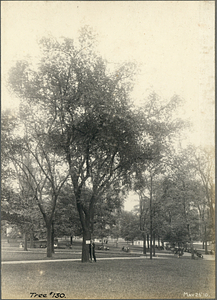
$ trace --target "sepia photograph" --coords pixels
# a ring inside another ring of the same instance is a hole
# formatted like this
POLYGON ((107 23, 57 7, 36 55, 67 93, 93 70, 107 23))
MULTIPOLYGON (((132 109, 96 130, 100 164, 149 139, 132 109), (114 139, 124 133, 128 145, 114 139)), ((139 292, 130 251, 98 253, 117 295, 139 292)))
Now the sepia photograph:
POLYGON ((1 1, 1 299, 215 299, 215 1, 1 1))

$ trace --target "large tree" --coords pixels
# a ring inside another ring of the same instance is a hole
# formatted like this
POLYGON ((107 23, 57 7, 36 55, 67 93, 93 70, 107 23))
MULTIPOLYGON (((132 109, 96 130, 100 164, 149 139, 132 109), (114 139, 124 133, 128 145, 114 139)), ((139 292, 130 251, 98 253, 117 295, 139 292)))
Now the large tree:
POLYGON ((52 38, 45 38, 41 39, 42 57, 35 69, 27 62, 18 62, 15 67, 11 69, 9 80, 10 85, 15 93, 33 107, 36 107, 50 124, 50 149, 63 156, 68 166, 82 228, 83 232, 82 261, 88 261, 89 257, 88 245, 86 241, 91 239, 91 228, 94 216, 94 210, 98 200, 111 183, 119 179, 124 185, 127 181, 133 162, 143 159, 151 159, 153 149, 145 139, 141 139, 141 134, 145 129, 138 120, 139 115, 133 111, 130 102, 130 92, 132 88, 132 77, 135 69, 133 64, 125 64, 119 67, 113 72, 108 69, 107 64, 94 50, 94 38, 89 29, 83 27, 77 45, 73 40, 64 38, 59 42, 52 38), (85 197, 81 196, 87 188, 91 192, 85 197))

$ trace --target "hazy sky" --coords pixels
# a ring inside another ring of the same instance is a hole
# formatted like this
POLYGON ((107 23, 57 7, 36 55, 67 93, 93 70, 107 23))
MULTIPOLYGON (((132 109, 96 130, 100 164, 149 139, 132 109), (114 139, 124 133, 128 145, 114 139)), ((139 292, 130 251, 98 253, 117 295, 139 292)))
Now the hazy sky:
MULTIPOLYGON (((140 65, 140 71, 137 80, 134 93, 135 101, 138 103, 153 90, 166 99, 171 97, 176 93, 186 100, 185 109, 185 115, 190 117, 195 126, 195 134, 190 137, 191 141, 203 145, 214 143, 214 1, 86 1, 1 1, 2 46, 2 67, 3 83, 9 67, 13 65, 15 61, 29 54, 34 56, 38 55, 37 39, 50 33, 57 37, 63 36, 71 38, 76 38, 79 29, 84 25, 90 25, 98 33, 99 47, 102 54, 109 62, 135 61, 140 65)), ((9 95, 3 85, 2 90, 2 108, 16 107, 17 100, 9 95)))

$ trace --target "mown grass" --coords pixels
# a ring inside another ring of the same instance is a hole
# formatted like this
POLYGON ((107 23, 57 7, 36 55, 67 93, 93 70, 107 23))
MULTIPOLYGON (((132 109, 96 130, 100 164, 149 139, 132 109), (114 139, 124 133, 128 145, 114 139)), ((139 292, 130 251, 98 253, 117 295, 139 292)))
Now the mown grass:
POLYGON ((185 298, 184 293, 194 294, 199 293, 205 297, 194 297, 197 298, 215 298, 214 291, 215 278, 214 261, 183 259, 175 259, 171 259, 142 259, 116 260, 99 260, 95 263, 67 262, 58 262, 30 264, 2 265, 2 299, 29 299, 31 292, 47 294, 49 299, 49 292, 57 292, 64 293, 67 299, 172 299, 185 298))
MULTIPOLYGON (((46 254, 47 252, 46 248, 28 248, 28 251, 24 251, 23 248, 19 248, 17 243, 16 248, 13 243, 13 245, 5 243, 2 249, 2 260, 10 261, 15 260, 20 260, 49 259, 59 259, 63 258, 67 259, 74 258, 81 258, 81 252, 82 248, 81 244, 74 243, 71 249, 67 248, 68 249, 55 249, 55 253, 52 256, 52 258, 46 258, 46 254)), ((129 253, 122 251, 120 247, 110 246, 110 250, 98 250, 98 245, 96 245, 96 255, 99 259, 99 257, 130 256, 138 256, 142 255, 142 247, 133 247, 129 253)))

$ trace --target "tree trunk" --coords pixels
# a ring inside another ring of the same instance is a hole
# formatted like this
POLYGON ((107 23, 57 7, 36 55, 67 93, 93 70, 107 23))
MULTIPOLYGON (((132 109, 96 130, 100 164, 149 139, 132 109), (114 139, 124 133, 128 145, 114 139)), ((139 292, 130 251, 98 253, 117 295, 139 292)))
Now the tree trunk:
POLYGON ((143 254, 146 254, 146 234, 144 234, 143 237, 143 254))
POLYGON ((31 229, 30 236, 30 248, 34 248, 34 234, 33 229, 31 229))
POLYGON ((72 245, 73 241, 73 236, 70 236, 70 245, 72 245))
POLYGON ((25 251, 29 250, 27 248, 27 233, 24 233, 24 251, 25 251))
MULTIPOLYGON (((94 211, 93 209, 94 199, 94 195, 91 196, 90 205, 88 211, 83 208, 80 201, 81 195, 81 190, 82 186, 78 187, 77 185, 75 188, 77 190, 75 193, 77 207, 80 219, 83 232, 82 252, 82 262, 88 262, 89 260, 89 254, 90 248, 89 248, 91 237, 91 229, 93 222, 94 211), (87 242, 88 240, 88 244, 87 242)), ((73 179, 72 177, 72 181, 73 183, 73 179)))
POLYGON ((147 234, 147 242, 148 250, 150 248, 149 245, 149 234, 147 234))
POLYGON ((52 226, 51 224, 52 228, 51 237, 52 249, 52 253, 55 253, 54 246, 54 221, 52 221, 52 226))
POLYGON ((190 243, 191 247, 191 259, 194 259, 194 251, 192 239, 190 243))
POLYGON ((158 234, 158 248, 160 248, 160 238, 158 234))
POLYGON ((155 256, 155 233, 153 233, 153 256, 155 256))
POLYGON ((150 192, 150 259, 152 259, 152 177, 151 175, 151 179, 150 192))
POLYGON ((205 225, 205 254, 208 254, 207 243, 207 236, 206 223, 205 225))
POLYGON ((47 257, 52 257, 52 227, 51 222, 50 222, 46 224, 47 230, 47 257))
POLYGON ((90 242, 91 237, 90 232, 85 232, 87 231, 83 232, 83 236, 82 251, 82 262, 88 262, 89 260, 89 242, 88 244, 86 243, 87 241, 90 242))
POLYGON ((187 224, 187 228, 190 241, 191 255, 191 259, 194 259, 194 253, 193 242, 191 237, 190 226, 191 225, 187 224))
POLYGON ((202 249, 205 249, 205 244, 203 240, 202 249))
POLYGON ((150 259, 152 259, 152 253, 153 249, 152 244, 152 233, 150 233, 150 259))

